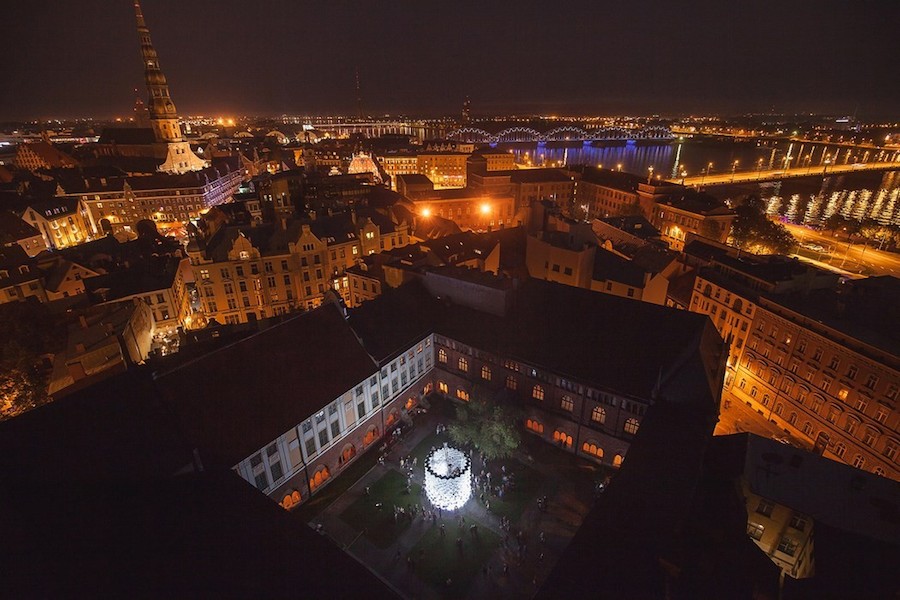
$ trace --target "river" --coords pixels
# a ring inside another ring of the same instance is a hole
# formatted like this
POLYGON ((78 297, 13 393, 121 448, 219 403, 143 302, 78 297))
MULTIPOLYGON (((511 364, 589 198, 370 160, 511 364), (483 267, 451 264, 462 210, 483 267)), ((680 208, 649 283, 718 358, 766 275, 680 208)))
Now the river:
MULTIPOLYGON (((897 150, 857 149, 819 143, 732 141, 713 139, 686 139, 669 143, 612 143, 607 145, 514 143, 499 146, 513 152, 518 163, 536 166, 593 165, 667 179, 678 179, 683 174, 738 172, 808 166, 812 172, 828 163, 847 164, 897 159, 897 150)), ((900 172, 880 173, 857 172, 843 175, 795 179, 778 182, 715 187, 710 192, 725 199, 745 194, 758 194, 767 201, 770 213, 795 223, 819 226, 833 213, 860 220, 873 219, 884 225, 900 225, 900 172)))

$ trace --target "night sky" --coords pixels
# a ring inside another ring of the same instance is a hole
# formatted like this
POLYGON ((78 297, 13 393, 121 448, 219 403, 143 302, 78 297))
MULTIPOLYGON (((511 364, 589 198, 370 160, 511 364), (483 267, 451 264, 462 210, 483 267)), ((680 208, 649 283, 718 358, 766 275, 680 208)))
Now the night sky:
MULTIPOLYGON (((466 94, 471 95, 473 114, 512 112, 619 114, 754 111, 859 113, 860 118, 900 115, 900 4, 897 0, 617 1, 367 0, 143 0, 144 13, 180 114, 355 114, 354 69, 359 68, 365 113, 458 114, 466 94)), ((12 0, 3 7, 2 63, 0 69, 0 119, 128 115, 133 103, 133 87, 146 97, 132 5, 129 0, 12 0)))

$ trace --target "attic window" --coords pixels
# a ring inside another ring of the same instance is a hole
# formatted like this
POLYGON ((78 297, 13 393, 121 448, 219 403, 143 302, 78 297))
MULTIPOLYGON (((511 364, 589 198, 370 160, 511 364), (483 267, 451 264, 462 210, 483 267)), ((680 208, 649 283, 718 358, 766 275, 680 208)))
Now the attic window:
POLYGON ((241 260, 249 260, 251 254, 247 251, 239 251, 239 256, 241 260))

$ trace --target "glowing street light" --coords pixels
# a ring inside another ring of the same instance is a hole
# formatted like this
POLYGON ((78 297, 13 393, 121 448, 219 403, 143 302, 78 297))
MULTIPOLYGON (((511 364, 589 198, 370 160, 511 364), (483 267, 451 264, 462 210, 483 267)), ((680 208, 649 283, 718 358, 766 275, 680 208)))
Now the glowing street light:
POLYGON ((430 217, 432 213, 430 208, 423 208, 421 212, 421 216, 426 217, 430 217))
POLYGON ((653 166, 649 166, 648 169, 649 173, 648 175, 648 179, 647 183, 649 184, 651 183, 653 174, 654 168, 653 166))
POLYGON ((621 172, 622 170, 622 166, 624 166, 620 163, 618 164, 617 165, 617 171, 621 172))
POLYGON ((491 207, 489 204, 485 203, 480 206, 480 212, 484 215, 488 215, 491 211, 491 207))

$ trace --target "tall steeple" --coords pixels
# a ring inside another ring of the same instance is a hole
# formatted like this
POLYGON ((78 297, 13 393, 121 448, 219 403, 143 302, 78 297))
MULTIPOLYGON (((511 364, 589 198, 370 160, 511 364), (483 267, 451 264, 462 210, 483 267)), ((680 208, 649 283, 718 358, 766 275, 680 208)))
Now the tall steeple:
POLYGON ((167 80, 160 67, 157 53, 152 43, 149 30, 144 18, 139 0, 134 0, 134 7, 140 41, 146 83, 149 96, 148 108, 151 126, 157 143, 165 146, 166 161, 159 167, 160 171, 179 173, 204 168, 208 164, 195 155, 183 137, 178 120, 177 110, 171 99, 167 80))

